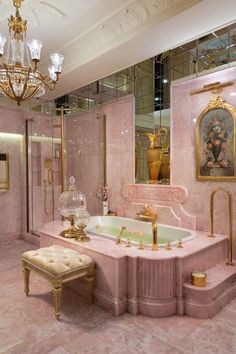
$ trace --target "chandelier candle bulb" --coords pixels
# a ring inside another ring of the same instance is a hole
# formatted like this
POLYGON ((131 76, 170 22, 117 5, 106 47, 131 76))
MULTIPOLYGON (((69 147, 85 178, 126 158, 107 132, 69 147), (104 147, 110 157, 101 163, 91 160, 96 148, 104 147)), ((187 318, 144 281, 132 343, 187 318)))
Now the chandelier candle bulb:
POLYGON ((4 46, 6 42, 6 36, 0 33, 0 56, 2 56, 4 52, 4 46))
POLYGON ((30 50, 30 53, 32 61, 36 61, 36 62, 40 61, 40 57, 42 45, 42 42, 36 39, 32 39, 34 40, 27 41, 29 42, 27 43, 30 50))
POLYGON ((56 81, 57 75, 55 73, 55 69, 53 65, 51 66, 49 66, 48 69, 49 74, 51 79, 54 81, 56 81))
POLYGON ((55 71, 53 71, 57 74, 61 73, 62 64, 64 59, 64 56, 60 54, 56 53, 52 53, 50 57, 55 71))

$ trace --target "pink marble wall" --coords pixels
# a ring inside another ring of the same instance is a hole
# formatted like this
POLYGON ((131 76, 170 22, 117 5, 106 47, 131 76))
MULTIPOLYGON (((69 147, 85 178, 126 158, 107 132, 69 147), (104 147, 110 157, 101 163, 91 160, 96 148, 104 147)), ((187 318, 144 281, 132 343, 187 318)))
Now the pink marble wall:
MULTIPOLYGON (((9 153, 10 171, 10 189, 5 193, 0 193, 0 234, 12 234, 17 236, 26 231, 26 162, 25 158, 26 154, 25 149, 25 120, 34 117, 33 125, 29 132, 30 135, 36 133, 38 137, 43 136, 44 140, 46 136, 52 138, 52 117, 44 114, 28 112, 25 112, 21 109, 12 109, 1 107, 0 110, 0 153, 9 153)), ((42 147, 40 154, 40 167, 41 173, 39 186, 34 186, 29 191, 33 201, 30 205, 31 228, 38 229, 54 217, 58 219, 60 216, 57 209, 57 204, 62 187, 58 184, 53 190, 47 190, 48 202, 47 200, 49 210, 52 206, 52 199, 54 196, 54 215, 45 215, 44 210, 44 193, 42 181, 46 178, 47 172, 44 166, 44 159, 52 157, 52 142, 43 140, 42 147)), ((60 129, 54 129, 53 134, 56 138, 60 138, 60 129)))
POLYGON ((89 211, 92 215, 101 214, 102 210, 102 202, 96 198, 91 197, 91 193, 98 189, 99 184, 103 184, 104 176, 103 164, 104 152, 104 135, 102 117, 106 115, 106 158, 107 166, 106 170, 107 184, 112 188, 112 196, 109 201, 109 209, 115 211, 117 207, 122 202, 122 188, 124 184, 133 183, 134 179, 134 114, 133 97, 127 97, 105 105, 92 111, 71 116, 66 119, 66 175, 68 180, 70 175, 74 175, 77 181, 77 186, 86 196, 89 211))
POLYGON ((122 192, 123 185, 134 183, 135 178, 134 174, 135 170, 134 166, 135 156, 134 148, 135 144, 135 120, 134 101, 133 97, 129 97, 103 107, 107 118, 107 183, 112 189, 112 197, 110 203, 110 209, 115 211, 117 207, 123 202, 122 192))
POLYGON ((8 234, 20 235, 22 224, 22 216, 24 215, 24 211, 22 208, 22 198, 23 168, 24 164, 23 160, 24 138, 24 123, 23 114, 20 109, 14 109, 10 110, 2 107, 0 109, 0 153, 9 153, 10 181, 10 189, 5 193, 0 192, 0 235, 8 234))
MULTIPOLYGON (((234 207, 233 220, 236 220, 236 182, 223 182, 197 181, 196 176, 196 153, 195 130, 195 121, 207 105, 212 95, 211 92, 202 93, 197 95, 190 96, 190 91, 201 88, 207 84, 218 81, 222 82, 233 81, 234 85, 224 89, 220 95, 226 102, 236 106, 236 97, 229 94, 236 91, 236 68, 230 68, 225 70, 214 73, 178 84, 172 85, 171 100, 171 185, 182 185, 188 189, 189 196, 184 206, 187 211, 197 216, 197 230, 209 230, 210 224, 210 217, 209 213, 210 205, 210 195, 213 190, 220 186, 224 186, 230 189, 233 194, 233 201, 234 207)), ((227 234, 228 230, 228 226, 227 199, 225 194, 221 192, 215 197, 215 230, 219 233, 227 234)), ((236 236, 236 223, 234 222, 233 228, 234 234, 234 239, 236 236)))
POLYGON ((74 176, 76 180, 76 187, 85 195, 87 203, 87 209, 91 215, 95 215, 101 213, 102 207, 102 202, 97 198, 90 194, 97 192, 99 184, 103 185, 104 177, 103 160, 104 162, 104 131, 103 116, 104 114, 102 109, 96 109, 92 111, 71 115, 65 121, 65 126, 66 166, 65 183, 67 189, 70 176, 74 176))

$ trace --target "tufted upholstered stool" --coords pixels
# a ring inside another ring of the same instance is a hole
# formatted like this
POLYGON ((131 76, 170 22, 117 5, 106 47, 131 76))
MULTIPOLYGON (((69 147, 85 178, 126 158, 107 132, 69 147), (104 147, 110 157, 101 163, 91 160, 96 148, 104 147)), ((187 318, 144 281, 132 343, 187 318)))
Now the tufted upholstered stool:
POLYGON ((94 263, 90 257, 79 253, 74 250, 55 245, 49 247, 41 248, 37 250, 27 251, 21 255, 24 277, 24 288, 27 297, 29 294, 29 276, 31 270, 37 273, 52 282, 53 287, 55 315, 58 320, 60 316, 60 307, 62 288, 62 284, 81 277, 86 277, 90 302, 92 303, 93 299, 94 269, 94 263))

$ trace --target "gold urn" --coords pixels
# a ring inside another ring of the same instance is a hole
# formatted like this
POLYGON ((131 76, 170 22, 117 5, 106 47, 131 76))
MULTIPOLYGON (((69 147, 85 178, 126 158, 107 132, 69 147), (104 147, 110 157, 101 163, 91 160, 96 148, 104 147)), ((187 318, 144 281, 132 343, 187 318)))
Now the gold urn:
POLYGON ((165 141, 167 136, 167 129, 163 128, 160 128, 157 132, 156 134, 145 132, 144 135, 148 137, 150 141, 150 146, 147 152, 147 159, 149 175, 150 183, 158 183, 158 180, 162 161, 162 157, 163 153, 162 149, 162 145, 165 141))

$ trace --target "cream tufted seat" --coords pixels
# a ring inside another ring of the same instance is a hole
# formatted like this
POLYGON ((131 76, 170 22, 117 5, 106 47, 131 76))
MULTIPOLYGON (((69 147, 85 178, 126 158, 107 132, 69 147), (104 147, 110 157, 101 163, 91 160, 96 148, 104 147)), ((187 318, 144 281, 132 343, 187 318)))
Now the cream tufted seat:
POLYGON ((29 276, 31 269, 51 281, 53 285, 54 301, 56 318, 59 319, 60 315, 60 298, 62 290, 62 284, 71 280, 85 276, 87 281, 90 301, 92 302, 93 296, 94 268, 94 263, 89 256, 79 253, 71 249, 66 248, 56 245, 48 247, 42 248, 37 250, 29 251, 22 254, 22 262, 24 275, 25 291, 27 297, 29 293, 29 276))

